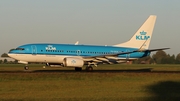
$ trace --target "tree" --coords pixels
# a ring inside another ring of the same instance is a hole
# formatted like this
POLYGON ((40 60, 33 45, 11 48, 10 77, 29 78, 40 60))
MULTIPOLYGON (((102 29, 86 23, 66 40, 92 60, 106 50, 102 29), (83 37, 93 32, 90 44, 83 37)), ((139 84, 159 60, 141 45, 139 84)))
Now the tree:
POLYGON ((9 57, 7 53, 4 53, 0 56, 3 57, 9 57))
POLYGON ((170 57, 169 62, 171 64, 175 64, 175 55, 174 54, 170 57))
POLYGON ((151 64, 152 62, 152 58, 149 56, 141 58, 134 62, 134 63, 143 64, 151 64))
POLYGON ((7 59, 4 59, 4 63, 7 63, 8 62, 7 59))
POLYGON ((15 60, 14 62, 15 64, 18 63, 18 60, 15 60))
POLYGON ((167 63, 167 61, 168 55, 166 54, 167 53, 161 50, 159 51, 157 51, 155 55, 154 53, 152 57, 155 62, 155 63, 159 64, 163 64, 167 63))
POLYGON ((180 64, 180 52, 176 57, 175 62, 176 60, 176 64, 180 64))
POLYGON ((0 64, 3 63, 2 59, 1 61, 0 59, 0 64))

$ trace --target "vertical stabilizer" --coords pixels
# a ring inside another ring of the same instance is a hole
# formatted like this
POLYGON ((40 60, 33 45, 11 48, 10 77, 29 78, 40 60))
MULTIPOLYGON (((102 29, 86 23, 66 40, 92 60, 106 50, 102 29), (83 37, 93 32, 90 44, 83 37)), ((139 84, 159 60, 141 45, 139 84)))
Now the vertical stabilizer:
POLYGON ((150 48, 149 47, 150 42, 152 37, 152 34, 154 27, 156 19, 156 16, 154 15, 150 15, 149 17, 145 22, 134 35, 130 40, 124 43, 115 45, 113 46, 122 47, 128 47, 137 48, 141 50, 146 49, 150 48))

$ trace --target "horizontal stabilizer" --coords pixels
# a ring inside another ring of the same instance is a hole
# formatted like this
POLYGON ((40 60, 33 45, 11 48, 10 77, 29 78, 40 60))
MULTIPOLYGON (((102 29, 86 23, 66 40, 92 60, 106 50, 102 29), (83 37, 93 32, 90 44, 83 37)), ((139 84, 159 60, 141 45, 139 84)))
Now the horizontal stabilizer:
POLYGON ((161 48, 159 49, 152 49, 144 50, 150 52, 155 51, 166 50, 171 48, 161 48))

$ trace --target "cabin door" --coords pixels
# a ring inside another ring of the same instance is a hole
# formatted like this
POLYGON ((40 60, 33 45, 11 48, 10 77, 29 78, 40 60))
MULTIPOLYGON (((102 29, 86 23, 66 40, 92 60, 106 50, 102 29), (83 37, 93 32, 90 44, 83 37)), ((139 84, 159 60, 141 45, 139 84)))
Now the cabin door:
POLYGON ((81 50, 77 50, 76 53, 77 51, 77 56, 80 56, 81 54, 81 50))
POLYGON ((32 55, 36 55, 37 53, 37 49, 35 45, 31 46, 32 48, 32 55))
MULTIPOLYGON (((130 54, 126 54, 126 59, 128 60, 130 58, 130 54)), ((126 50, 126 52, 131 52, 128 50, 126 50)))

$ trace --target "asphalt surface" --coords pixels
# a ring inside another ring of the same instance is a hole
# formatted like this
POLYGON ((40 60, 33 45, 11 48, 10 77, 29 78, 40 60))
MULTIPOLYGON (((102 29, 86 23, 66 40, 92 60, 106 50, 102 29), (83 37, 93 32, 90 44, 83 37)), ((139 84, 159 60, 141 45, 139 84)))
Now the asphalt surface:
POLYGON ((59 69, 55 70, 42 70, 44 69, 40 70, 12 70, 14 71, 6 70, 0 71, 0 73, 180 73, 180 71, 153 71, 153 69, 151 68, 146 68, 144 69, 128 69, 118 70, 120 69, 116 70, 94 70, 90 72, 89 72, 85 70, 80 71, 70 70, 63 70, 59 69))

